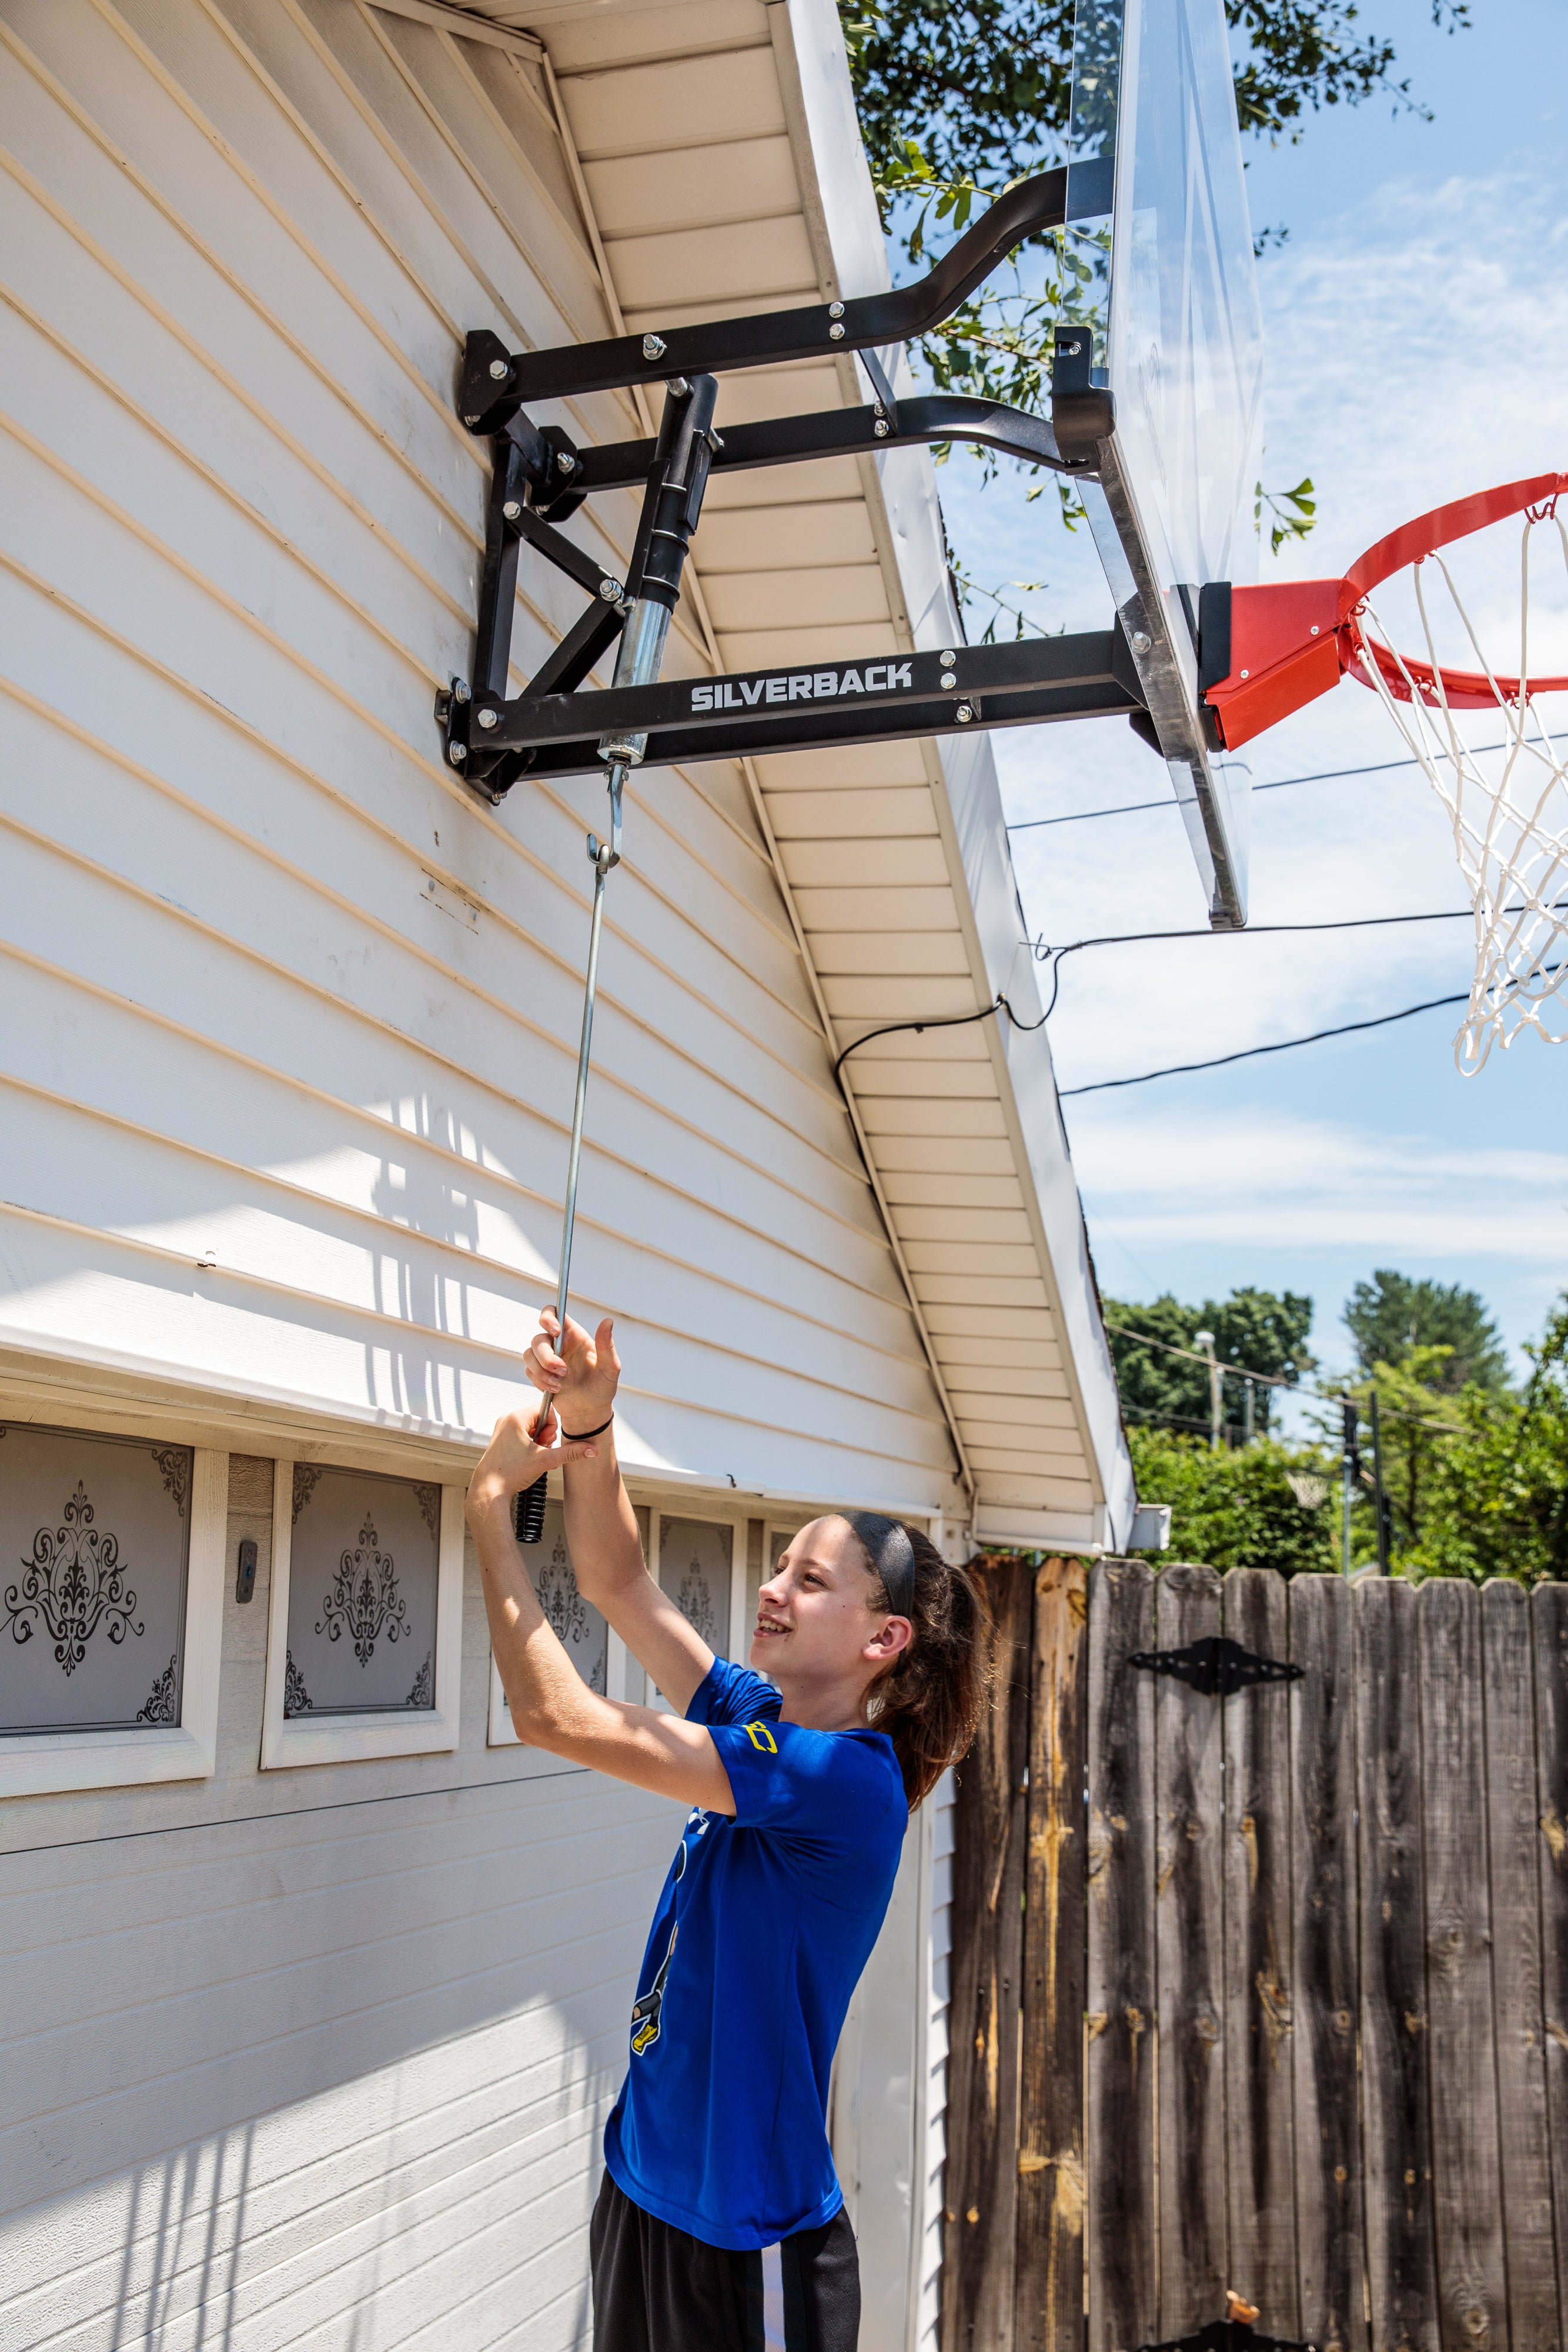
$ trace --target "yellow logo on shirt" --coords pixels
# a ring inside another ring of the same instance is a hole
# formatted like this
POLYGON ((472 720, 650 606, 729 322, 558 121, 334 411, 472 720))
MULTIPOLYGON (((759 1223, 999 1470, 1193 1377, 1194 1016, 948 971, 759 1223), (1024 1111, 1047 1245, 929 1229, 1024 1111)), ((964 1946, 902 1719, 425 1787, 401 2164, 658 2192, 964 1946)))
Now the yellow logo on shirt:
POLYGON ((744 1727, 755 1748, 762 1752, 777 1755, 778 1750, 776 1742, 767 1724, 758 1720, 744 1727))

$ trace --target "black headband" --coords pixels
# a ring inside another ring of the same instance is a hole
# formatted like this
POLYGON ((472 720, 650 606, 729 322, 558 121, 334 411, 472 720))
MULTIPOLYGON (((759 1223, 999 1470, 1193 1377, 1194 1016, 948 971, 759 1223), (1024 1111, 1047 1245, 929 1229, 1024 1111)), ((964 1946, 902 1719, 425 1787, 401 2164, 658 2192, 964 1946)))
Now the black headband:
POLYGON ((891 1613, 914 1620, 916 1575, 914 1549, 906 1528, 899 1523, 875 1511, 852 1511, 842 1515, 866 1550, 874 1572, 880 1577, 889 1600, 891 1613))

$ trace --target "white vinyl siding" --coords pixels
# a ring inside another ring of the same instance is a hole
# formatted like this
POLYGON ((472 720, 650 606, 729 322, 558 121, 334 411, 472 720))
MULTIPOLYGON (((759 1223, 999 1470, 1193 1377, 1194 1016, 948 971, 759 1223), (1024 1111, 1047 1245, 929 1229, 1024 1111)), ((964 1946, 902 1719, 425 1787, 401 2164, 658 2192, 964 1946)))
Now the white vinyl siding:
MULTIPOLYGON (((432 695, 469 663, 486 459, 450 407, 464 330, 487 324, 525 347, 603 331, 609 322, 540 72, 513 57, 345 0, 5 0, 0 20, 6 513, 0 605, 7 648, 0 818, 12 882, 1 949, 18 1006, 5 1055, 9 1338, 363 1421, 478 1436, 511 1395, 518 1352, 552 1284, 590 892, 582 832, 598 814, 594 781, 522 786, 492 813, 443 767, 432 695)), ((713 765, 636 778, 608 920, 576 1270, 581 1308, 617 1307, 630 1368, 625 1451, 709 1479, 927 1507, 948 1497, 952 1450, 895 1262, 830 1076, 820 1021, 744 778, 713 765)), ((521 567, 517 683, 574 615, 576 592, 529 553, 521 567)), ((551 412, 583 439, 638 430, 630 403, 601 394, 551 412)), ((570 528, 622 570, 635 511, 626 497, 570 528)), ((671 667, 702 667, 701 631, 683 606, 671 667)))

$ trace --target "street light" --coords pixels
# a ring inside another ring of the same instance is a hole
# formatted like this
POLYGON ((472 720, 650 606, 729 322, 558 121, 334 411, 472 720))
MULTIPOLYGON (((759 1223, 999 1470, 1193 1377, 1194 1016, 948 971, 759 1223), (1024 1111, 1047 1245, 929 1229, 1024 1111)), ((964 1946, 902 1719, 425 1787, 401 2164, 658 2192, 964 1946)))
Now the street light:
POLYGON ((1208 1360, 1208 1372, 1210 1393, 1210 1443, 1213 1449, 1219 1450, 1222 1441, 1222 1423, 1221 1375, 1217 1359, 1215 1335, 1207 1330, 1200 1330, 1194 1335, 1195 1346, 1204 1351, 1208 1360))

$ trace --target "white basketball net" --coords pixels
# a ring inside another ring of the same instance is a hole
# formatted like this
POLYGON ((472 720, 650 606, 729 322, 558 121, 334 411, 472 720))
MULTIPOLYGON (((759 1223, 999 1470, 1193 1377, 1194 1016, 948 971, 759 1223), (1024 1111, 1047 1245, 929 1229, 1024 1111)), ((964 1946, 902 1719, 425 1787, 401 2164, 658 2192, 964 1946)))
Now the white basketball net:
POLYGON ((1366 650, 1359 666, 1447 808, 1475 917, 1476 966, 1470 998, 1454 1045, 1460 1073, 1479 1073, 1495 1043, 1505 1049, 1527 1027, 1552 1044, 1568 1042, 1568 748, 1555 743, 1534 701, 1529 654, 1531 540, 1540 527, 1568 571, 1568 531, 1553 509, 1535 510, 1523 523, 1519 677, 1498 678, 1488 662, 1443 555, 1434 551, 1414 567, 1414 587, 1428 655, 1425 664, 1399 655, 1369 603, 1362 604, 1354 625, 1366 650), (1449 706, 1456 674, 1442 667, 1427 591, 1437 572, 1478 661, 1462 711, 1449 706), (1479 751, 1464 741, 1460 722, 1501 749, 1479 751))

